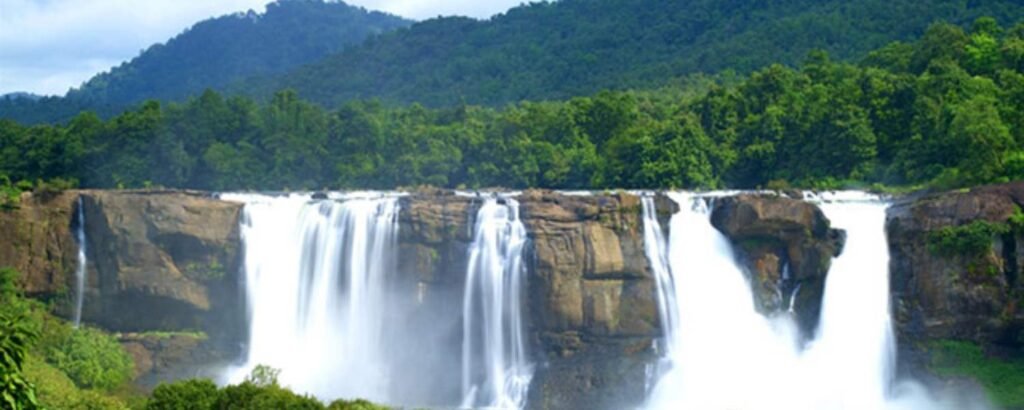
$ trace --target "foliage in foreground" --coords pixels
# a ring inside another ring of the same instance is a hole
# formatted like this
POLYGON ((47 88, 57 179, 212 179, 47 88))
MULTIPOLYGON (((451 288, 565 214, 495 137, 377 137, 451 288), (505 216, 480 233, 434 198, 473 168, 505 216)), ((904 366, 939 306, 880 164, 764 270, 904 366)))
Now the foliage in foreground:
POLYGON ((133 368, 132 359, 124 350, 115 338, 97 329, 83 327, 74 331, 47 355, 49 360, 58 368, 68 375, 80 387, 109 390, 120 386, 131 378, 133 368))
POLYGON ((15 282, 17 272, 8 268, 0 268, 0 401, 1 407, 16 410, 37 408, 39 403, 36 396, 35 387, 24 375, 24 369, 30 346, 38 337, 38 332, 26 319, 28 312, 26 304, 22 300, 15 282))
POLYGON ((38 301, 23 298, 16 283, 19 274, 11 268, 0 268, 0 345, 2 361, 0 371, 4 385, 0 408, 28 409, 41 408, 68 410, 80 409, 97 410, 128 409, 126 402, 137 400, 137 394, 126 389, 133 365, 130 358, 113 336, 96 329, 72 329, 69 323, 50 314, 47 306, 38 301))
POLYGON ((931 348, 931 369, 940 376, 963 376, 970 377, 978 381, 987 391, 994 402, 998 405, 1011 408, 1024 407, 1024 359, 1006 360, 987 356, 980 346, 968 342, 948 340, 933 342, 931 348))
POLYGON ((23 373, 23 369, 27 356, 28 345, 33 341, 36 335, 24 322, 22 317, 9 315, 5 312, 0 314, 0 402, 7 408, 14 410, 38 408, 38 403, 34 385, 26 379, 23 373))
POLYGON ((157 386, 146 406, 146 410, 174 410, 187 409, 198 410, 231 409, 269 409, 308 410, 387 410, 364 400, 347 401, 338 400, 325 407, 318 399, 297 394, 279 385, 277 379, 277 371, 265 366, 257 366, 248 378, 240 384, 218 388, 211 380, 199 379, 188 380, 157 386))

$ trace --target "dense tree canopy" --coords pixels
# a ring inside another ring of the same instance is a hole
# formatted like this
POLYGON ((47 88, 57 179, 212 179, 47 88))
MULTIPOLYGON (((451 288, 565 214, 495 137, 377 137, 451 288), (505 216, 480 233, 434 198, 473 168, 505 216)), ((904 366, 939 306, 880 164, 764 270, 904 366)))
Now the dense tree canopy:
MULTIPOLYGON (((486 21, 455 17, 430 20, 372 39, 364 44, 277 76, 253 79, 231 89, 236 92, 263 98, 280 89, 291 88, 315 102, 334 109, 352 99, 378 98, 387 103, 419 103, 433 107, 449 106, 461 102, 494 106, 526 100, 565 99, 609 89, 619 90, 659 87, 685 75, 733 70, 746 74, 774 63, 795 66, 812 49, 823 49, 840 62, 858 59, 868 52, 895 40, 908 41, 920 35, 931 23, 942 20, 967 28, 974 19, 987 14, 1006 24, 1024 17, 1024 10, 1017 2, 1002 0, 979 1, 945 0, 655 0, 561 0, 548 2, 532 2, 486 21)), ((992 42, 974 45, 991 52, 992 42)))
POLYGON ((892 43, 871 53, 858 64, 835 62, 825 51, 810 52, 797 69, 775 64, 742 78, 693 77, 685 86, 668 86, 652 91, 608 91, 558 102, 524 102, 499 109, 462 104, 437 110, 416 104, 395 108, 373 100, 349 102, 332 111, 302 99, 293 91, 278 92, 266 104, 209 91, 182 104, 145 103, 106 121, 86 111, 65 124, 28 126, 0 120, 0 181, 75 180, 85 187, 142 187, 152 185, 220 190, 261 189, 386 188, 424 184, 453 187, 652 188, 779 187, 783 186, 830 187, 876 183, 895 185, 937 184, 946 187, 1024 178, 1024 24, 1004 30, 994 19, 982 18, 968 30, 942 23, 932 25, 916 43, 892 43))
MULTIPOLYGON (((1014 0, 965 1, 961 0, 568 0, 529 2, 485 21, 461 17, 436 18, 392 31, 410 22, 324 0, 281 0, 268 6, 266 15, 240 14, 204 21, 163 45, 155 45, 135 59, 94 78, 64 98, 0 100, 0 117, 27 123, 65 121, 81 110, 92 110, 105 119, 146 98, 180 102, 209 88, 231 95, 245 95, 267 102, 278 90, 291 88, 310 101, 335 110, 351 100, 376 98, 388 105, 418 103, 434 108, 466 103, 496 107, 527 100, 563 100, 604 90, 646 89, 665 86, 694 73, 714 74, 728 69, 745 75, 774 63, 794 67, 813 49, 823 49, 838 61, 851 61, 894 40, 908 41, 922 34, 930 23, 942 20, 966 28, 978 16, 988 15, 1005 24, 1024 17, 1024 9, 1014 0)), ((963 62, 966 69, 991 66, 997 32, 988 32, 964 49, 941 35, 931 37, 932 43, 904 63, 919 71, 936 54, 955 48, 971 57, 963 62)))

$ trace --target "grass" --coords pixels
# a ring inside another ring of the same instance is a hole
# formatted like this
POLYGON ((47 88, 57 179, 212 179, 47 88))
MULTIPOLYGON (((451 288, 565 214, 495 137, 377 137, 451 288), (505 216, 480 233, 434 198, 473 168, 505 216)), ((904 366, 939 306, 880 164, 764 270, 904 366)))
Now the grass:
POLYGON ((939 376, 959 376, 972 378, 984 387, 992 400, 998 405, 1009 408, 1017 408, 1024 407, 1024 357, 1010 360, 988 357, 984 352, 981 347, 973 343, 953 340, 942 340, 930 344, 931 358, 930 369, 939 376))

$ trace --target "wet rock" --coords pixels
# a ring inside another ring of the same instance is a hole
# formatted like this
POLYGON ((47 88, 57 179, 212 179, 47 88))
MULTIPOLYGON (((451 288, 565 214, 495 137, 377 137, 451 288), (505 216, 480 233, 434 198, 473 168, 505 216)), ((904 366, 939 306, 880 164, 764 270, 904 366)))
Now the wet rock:
POLYGON ((643 399, 645 367, 654 357, 652 342, 660 333, 658 321, 653 278, 644 252, 642 214, 639 196, 621 193, 589 196, 572 196, 544 190, 528 190, 518 198, 531 243, 528 302, 535 346, 542 350, 533 355, 543 362, 538 367, 530 402, 534 408, 625 408, 640 405, 643 399))
POLYGON ((818 207, 805 201, 774 195, 743 194, 715 200, 711 218, 712 224, 732 242, 738 258, 749 276, 756 307, 766 315, 779 314, 792 308, 798 323, 806 336, 812 334, 818 323, 825 281, 832 258, 840 254, 846 236, 842 230, 832 229, 829 221, 818 207))

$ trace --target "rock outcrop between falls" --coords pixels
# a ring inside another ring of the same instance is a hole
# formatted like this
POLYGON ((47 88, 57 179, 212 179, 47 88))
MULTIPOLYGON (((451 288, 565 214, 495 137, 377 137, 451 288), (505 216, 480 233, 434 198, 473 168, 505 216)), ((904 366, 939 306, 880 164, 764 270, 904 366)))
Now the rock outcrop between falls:
POLYGON ((644 253, 642 207, 639 197, 624 193, 590 196, 570 196, 549 191, 531 190, 520 196, 525 224, 532 242, 529 282, 529 306, 535 345, 541 350, 534 355, 538 360, 535 387, 530 390, 532 406, 547 409, 570 408, 628 408, 641 404, 644 398, 645 366, 656 357, 651 347, 654 339, 660 335, 654 279, 644 253))
POLYGON ((816 205, 804 201, 771 194, 743 194, 714 200, 711 220, 713 225, 731 241, 741 264, 745 269, 751 284, 755 305, 760 312, 767 315, 780 314, 792 309, 797 321, 805 335, 811 335, 818 323, 826 278, 832 259, 840 254, 845 240, 845 231, 830 228, 830 222, 816 205))
POLYGON ((1024 265, 1024 232, 1007 222, 1024 207, 1024 181, 1007 184, 981 187, 965 191, 936 194, 900 200, 889 209, 887 219, 893 313, 900 343, 902 357, 915 361, 926 360, 921 353, 927 350, 927 342, 948 339, 973 342, 991 350, 1021 351, 1024 346, 1024 282, 1021 276, 1024 265), (930 245, 930 239, 946 228, 967 227, 978 220, 1004 227, 1005 232, 990 235, 982 246, 975 250, 930 245))
MULTIPOLYGON (((526 300, 530 353, 535 361, 535 374, 529 402, 532 408, 626 408, 642 402, 644 395, 645 367, 655 356, 651 346, 659 331, 653 279, 644 254, 640 197, 627 194, 588 196, 571 196, 550 191, 530 190, 517 197, 530 242, 525 260, 528 270, 526 300)), ((487 194, 459 196, 447 190, 421 189, 401 199, 398 288, 420 301, 423 311, 461 310, 468 249, 473 237, 476 212, 487 194)), ((422 341, 435 349, 461 345, 456 331, 450 341, 422 341)), ((409 326, 425 323, 437 325, 413 312, 407 320, 409 326)))

